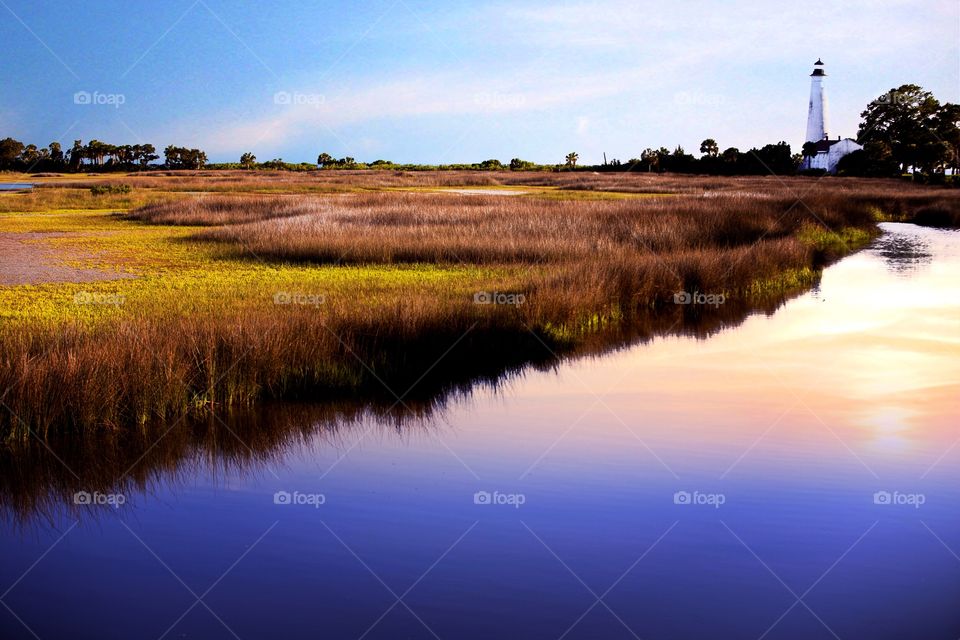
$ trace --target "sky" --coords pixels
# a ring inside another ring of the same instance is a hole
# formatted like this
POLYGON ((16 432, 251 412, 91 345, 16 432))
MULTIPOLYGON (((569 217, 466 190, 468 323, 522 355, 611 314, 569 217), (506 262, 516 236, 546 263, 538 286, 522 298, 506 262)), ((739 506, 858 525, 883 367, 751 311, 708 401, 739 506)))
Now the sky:
POLYGON ((54 139, 69 147, 75 139, 201 147, 212 161, 237 161, 241 153, 251 150, 259 160, 314 161, 320 152, 357 159, 436 164, 515 158, 555 164, 575 150, 583 163, 638 157, 645 148, 682 146, 694 154, 705 137, 742 150, 785 139, 798 151, 805 133, 810 71, 818 57, 826 63, 831 136, 855 137, 860 113, 869 101, 901 83, 919 84, 943 101, 960 102, 960 5, 959 1, 852 0, 812 3, 741 1, 478 2, 401 0, 343 2, 204 0, 57 2, 42 0, 0 0, 0 134, 44 146, 54 139))

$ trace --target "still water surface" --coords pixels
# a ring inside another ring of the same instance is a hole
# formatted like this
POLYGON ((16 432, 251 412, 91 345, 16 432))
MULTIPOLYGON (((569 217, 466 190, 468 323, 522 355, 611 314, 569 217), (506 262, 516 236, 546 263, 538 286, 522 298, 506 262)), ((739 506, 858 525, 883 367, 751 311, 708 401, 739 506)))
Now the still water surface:
POLYGON ((757 315, 706 340, 673 336, 597 358, 566 362, 553 371, 529 371, 496 390, 482 388, 422 419, 402 422, 357 416, 335 428, 289 429, 280 441, 265 446, 222 428, 217 444, 181 452, 141 478, 146 460, 101 461, 115 477, 137 475, 142 487, 90 499, 124 501, 120 507, 57 507, 56 484, 68 485, 73 471, 19 469, 20 482, 4 484, 5 520, 0 528, 0 638, 590 638, 958 638, 960 622, 960 233, 885 223, 885 235, 870 248, 827 269, 818 288, 788 303, 771 316, 757 315))

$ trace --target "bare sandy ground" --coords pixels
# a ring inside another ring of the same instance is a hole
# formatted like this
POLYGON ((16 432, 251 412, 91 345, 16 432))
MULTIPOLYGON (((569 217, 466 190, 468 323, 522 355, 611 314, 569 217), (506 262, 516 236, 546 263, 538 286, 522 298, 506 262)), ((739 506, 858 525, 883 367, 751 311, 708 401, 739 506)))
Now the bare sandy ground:
POLYGON ((65 261, 82 259, 89 256, 78 251, 52 246, 37 240, 74 235, 66 233, 0 233, 0 285, 14 285, 67 282, 79 283, 127 278, 132 276, 128 274, 92 269, 82 269, 66 265, 65 261))

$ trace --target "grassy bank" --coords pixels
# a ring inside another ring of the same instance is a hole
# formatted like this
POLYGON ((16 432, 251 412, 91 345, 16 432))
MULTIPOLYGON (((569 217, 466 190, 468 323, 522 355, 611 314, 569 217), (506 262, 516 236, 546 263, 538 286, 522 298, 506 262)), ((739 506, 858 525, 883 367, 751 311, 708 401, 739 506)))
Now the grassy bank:
POLYGON ((217 173, 216 177, 193 173, 56 181, 29 193, 0 195, 0 233, 48 234, 29 239, 56 248, 68 264, 126 277, 109 281, 0 286, 0 392, 3 396, 2 429, 13 439, 59 431, 118 429, 275 398, 310 398, 357 393, 405 400, 565 354, 587 351, 667 331, 707 331, 741 320, 751 309, 772 309, 785 298, 812 285, 824 265, 865 245, 875 234, 878 215, 910 216, 926 207, 959 210, 951 192, 866 181, 569 176, 561 174, 421 174, 273 176, 217 173), (520 196, 469 195, 435 192, 443 187, 508 185, 527 190, 520 196), (91 195, 89 186, 113 181, 133 185, 130 194, 91 195), (677 292, 713 297, 705 304, 677 304, 677 292))

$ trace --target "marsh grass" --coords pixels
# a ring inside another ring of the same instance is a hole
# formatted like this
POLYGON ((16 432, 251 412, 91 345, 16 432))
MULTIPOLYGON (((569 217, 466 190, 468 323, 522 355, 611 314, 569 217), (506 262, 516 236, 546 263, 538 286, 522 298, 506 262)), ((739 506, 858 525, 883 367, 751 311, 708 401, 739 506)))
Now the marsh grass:
POLYGON ((492 379, 531 362, 549 363, 557 354, 591 353, 660 333, 690 331, 702 335, 741 320, 753 309, 768 311, 816 281, 822 266, 865 245, 876 233, 877 213, 909 217, 930 205, 957 212, 957 196, 942 190, 908 188, 898 191, 885 182, 590 176, 559 174, 428 174, 323 172, 289 177, 220 173, 110 177, 133 185, 133 193, 92 197, 82 180, 1 198, 0 230, 62 230, 70 233, 50 241, 86 250, 88 265, 126 270, 137 278, 105 283, 0 288, 0 390, 5 408, 0 417, 8 437, 20 439, 69 431, 119 430, 276 398, 425 395, 481 377, 492 379), (442 186, 473 186, 477 183, 550 188, 550 197, 511 197, 428 192, 442 186), (677 291, 723 293, 729 301, 718 309, 672 303, 677 291), (72 296, 83 290, 121 295, 125 304, 106 308, 71 305, 72 296), (475 292, 522 292, 522 305, 474 305, 475 292), (672 193, 670 197, 564 199, 573 188, 578 193, 672 193), (278 292, 322 299, 317 305, 277 304, 278 292), (119 216, 103 212, 103 201, 129 212, 119 216))
POLYGON ((135 190, 127 193, 107 192, 98 196, 90 192, 93 185, 85 188, 35 188, 24 192, 0 193, 0 214, 33 212, 40 213, 68 210, 81 211, 95 209, 117 211, 138 207, 153 201, 175 197, 171 194, 160 192, 139 192, 135 190))
POLYGON ((263 196, 259 195, 241 196, 212 195, 207 197, 183 199, 171 201, 162 201, 141 207, 130 213, 128 218, 154 224, 162 224, 198 226, 231 225, 283 217, 315 215, 321 215, 331 207, 331 197, 277 196, 263 196))

